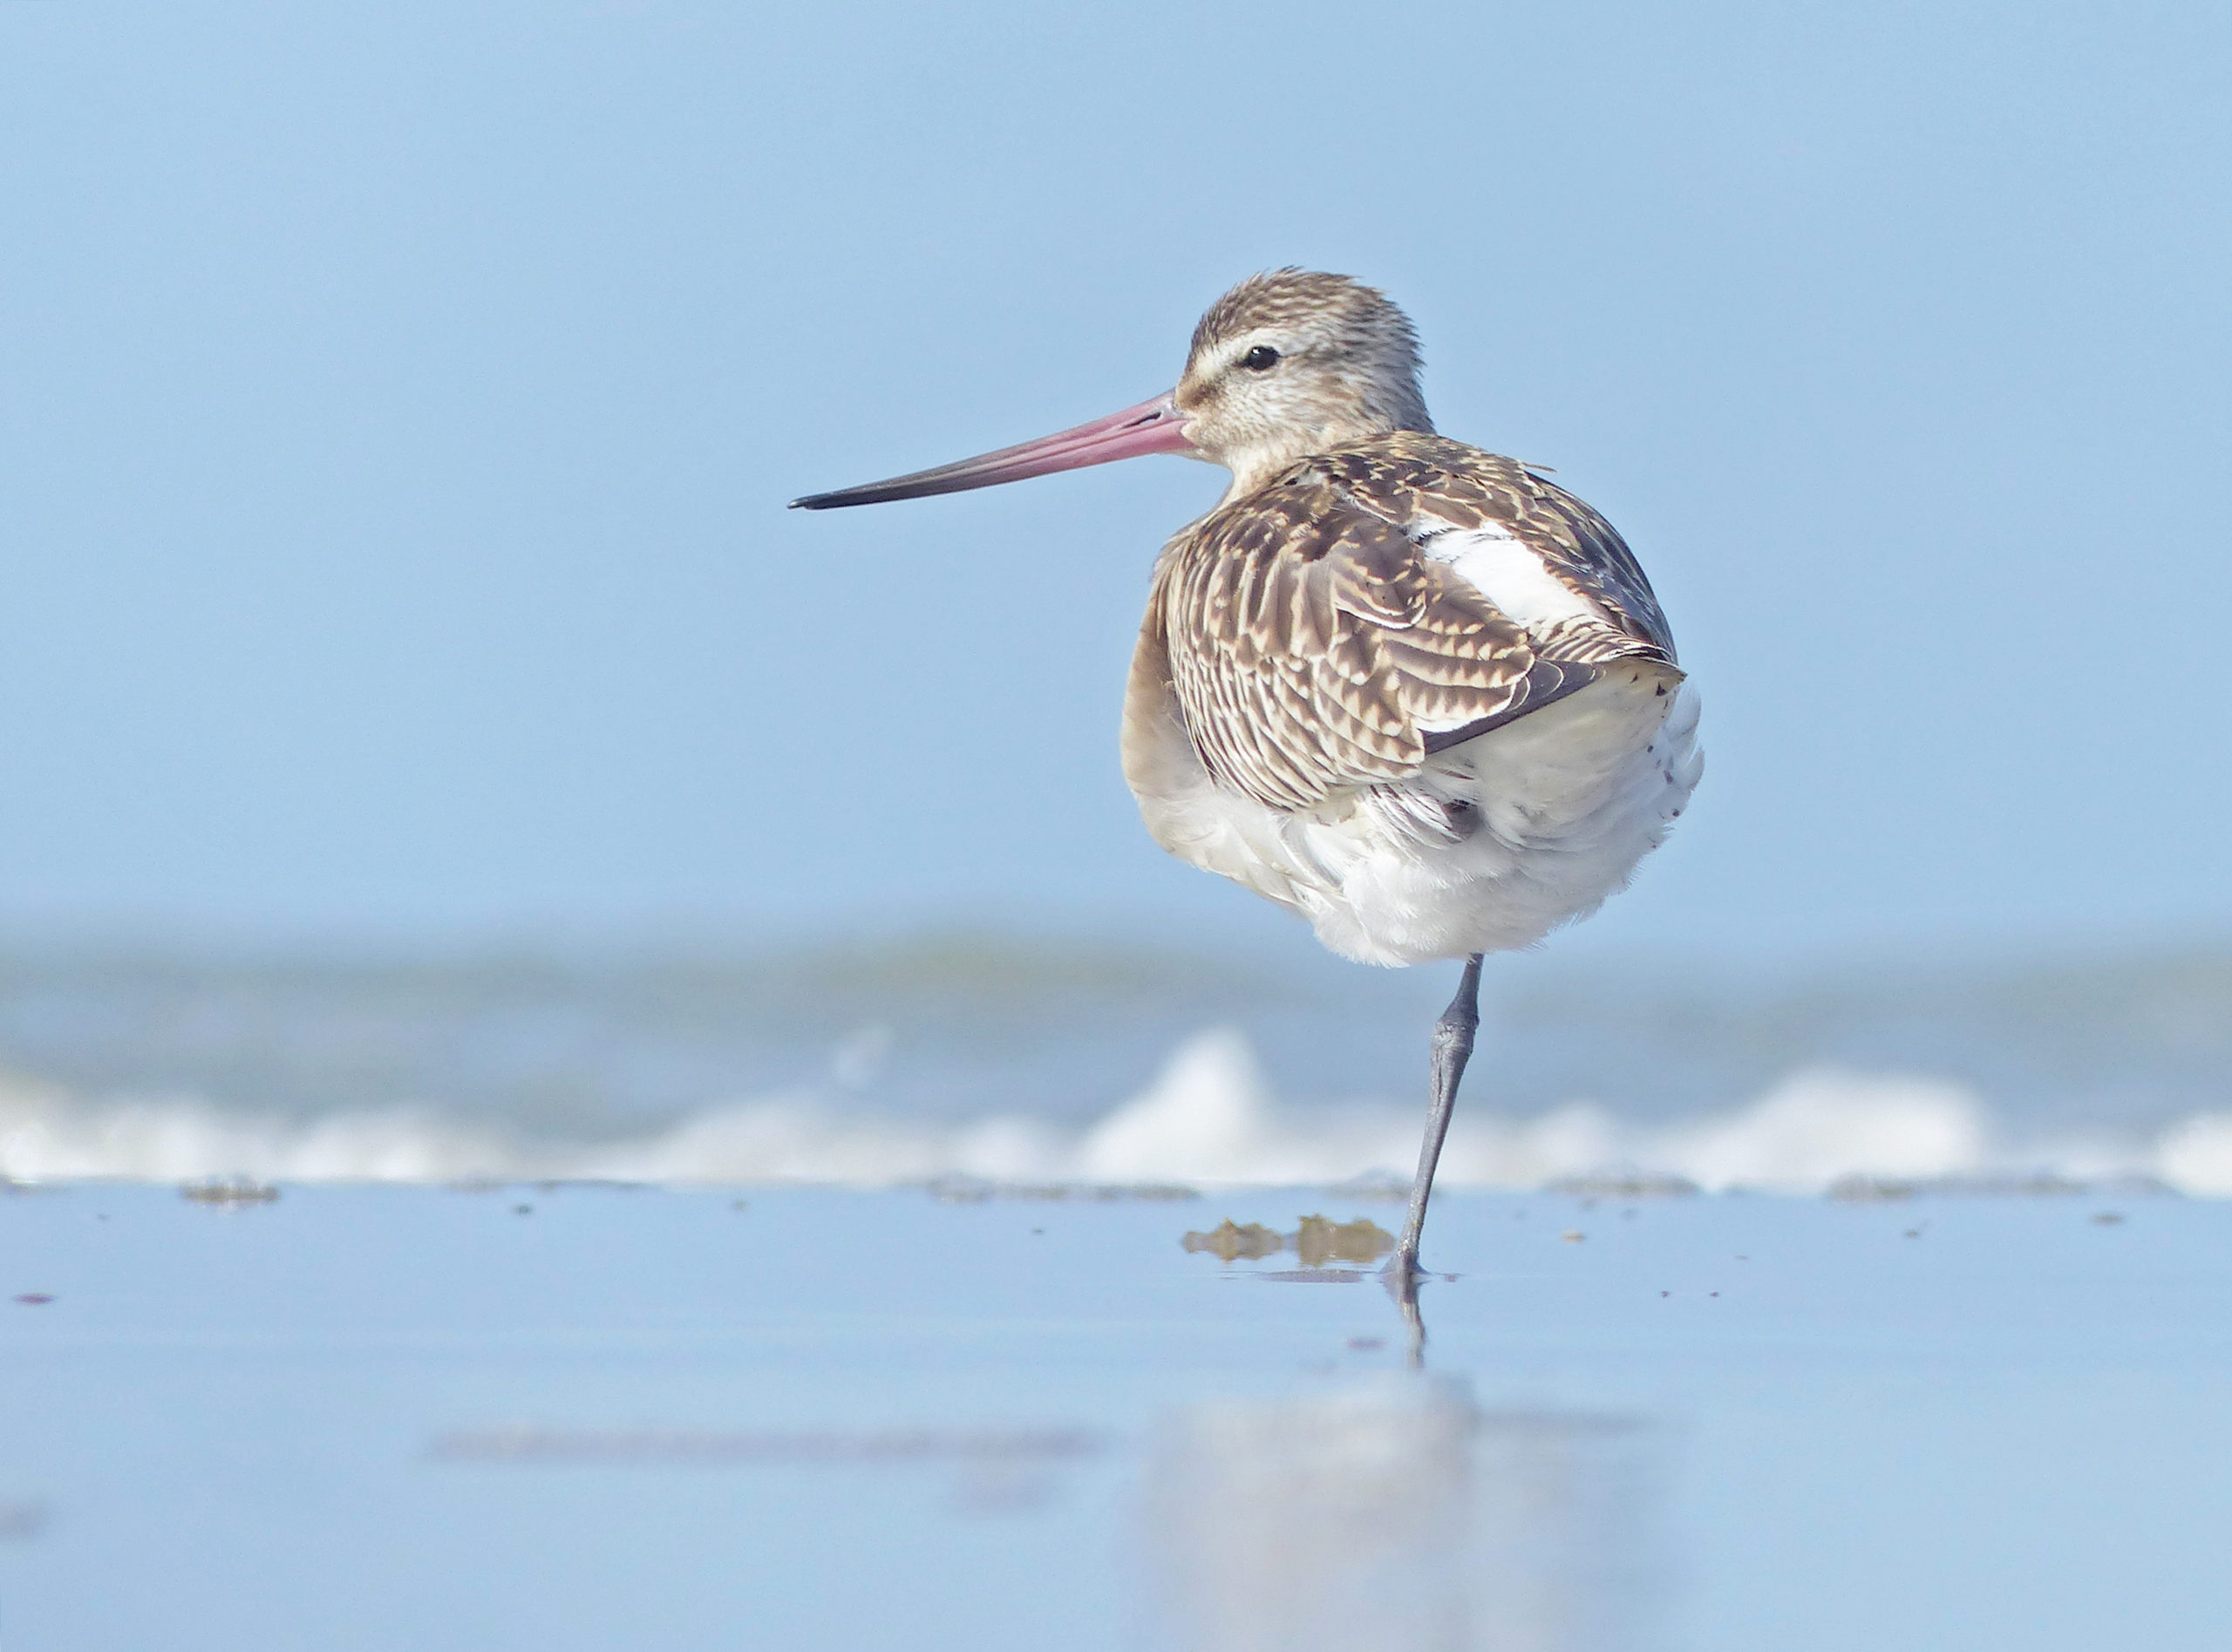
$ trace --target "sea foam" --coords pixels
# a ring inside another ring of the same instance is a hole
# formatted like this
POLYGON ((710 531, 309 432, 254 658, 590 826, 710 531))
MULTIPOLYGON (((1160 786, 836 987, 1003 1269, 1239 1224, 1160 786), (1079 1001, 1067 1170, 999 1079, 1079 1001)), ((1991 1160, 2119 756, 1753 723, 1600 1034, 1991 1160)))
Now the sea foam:
MULTIPOLYGON (((1380 1102, 1303 1106, 1274 1097, 1245 1037, 1231 1029, 1211 1029, 1182 1042, 1144 1091, 1082 1129, 1011 1113, 936 1123, 848 1109, 802 1091, 706 1108, 659 1129, 609 1139, 567 1139, 415 1107, 350 1111, 298 1120, 186 1098, 93 1098, 28 1082, 0 1086, 0 1176, 20 1182, 101 1178, 180 1182, 237 1176, 265 1181, 427 1183, 585 1178, 681 1186, 808 1182, 878 1187, 955 1176, 998 1183, 1324 1185, 1400 1181, 1416 1158, 1421 1108, 1380 1102)), ((1969 1089, 1931 1078, 1800 1070, 1749 1103, 1661 1125, 1637 1125, 1602 1103, 1578 1101, 1524 1118, 1498 1113, 1480 1100, 1461 1105, 1441 1162, 1441 1186, 1528 1188, 1577 1177, 1675 1177, 1703 1187, 1814 1193, 1854 1179, 1922 1181, 2043 1176, 2085 1180, 2149 1178, 2191 1195, 2232 1195, 2232 1114, 2197 1114, 2159 1133, 2010 1140, 1969 1089)))

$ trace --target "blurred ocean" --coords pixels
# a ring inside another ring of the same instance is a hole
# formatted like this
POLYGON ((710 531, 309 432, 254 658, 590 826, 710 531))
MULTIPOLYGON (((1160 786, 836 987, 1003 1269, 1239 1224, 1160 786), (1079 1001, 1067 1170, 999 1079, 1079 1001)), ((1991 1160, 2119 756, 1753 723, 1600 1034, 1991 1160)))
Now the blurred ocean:
MULTIPOLYGON (((1426 1031, 1455 970, 1368 971, 1308 953, 1271 959, 974 935, 928 935, 882 942, 721 955, 680 947, 534 948, 442 954, 193 951, 22 942, 0 948, 0 1177, 431 1180, 591 1178, 667 1182, 1144 1184, 1400 1182, 1416 1155, 1426 1031)), ((2042 961, 1884 960, 1792 976, 1653 962, 1616 967, 1524 955, 1491 964, 1481 1041, 1443 1167, 1448 1185, 1530 1186, 1573 1178, 1678 1178, 1700 1186, 1816 1190, 1859 1179, 1999 1186, 2148 1178, 2188 1193, 2232 1194, 2232 951, 2199 948, 2042 961)))

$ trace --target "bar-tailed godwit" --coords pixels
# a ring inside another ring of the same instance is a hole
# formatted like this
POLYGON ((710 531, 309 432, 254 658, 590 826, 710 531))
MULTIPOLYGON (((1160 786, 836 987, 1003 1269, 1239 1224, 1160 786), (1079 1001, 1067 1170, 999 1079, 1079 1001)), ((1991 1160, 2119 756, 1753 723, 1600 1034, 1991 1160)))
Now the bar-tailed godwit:
POLYGON ((1308 918, 1323 943, 1344 957, 1387 966, 1464 959, 1459 991, 1432 1031, 1428 1117, 1405 1227, 1389 1274, 1406 1304, 1414 1301, 1420 1240, 1435 1168, 1476 1031, 1481 955, 1531 945, 1621 888, 1682 812, 1701 772, 1697 708, 1658 602, 1627 544, 1597 512, 1525 465, 1437 435, 1423 403, 1414 329, 1385 295, 1344 276, 1289 269, 1242 281, 1203 315, 1175 390, 1090 425, 929 471, 794 501, 815 510, 962 491, 1140 454, 1180 452, 1224 466, 1233 480, 1218 506, 1169 540, 1156 564, 1124 709, 1123 767, 1150 833, 1173 855, 1234 880, 1308 918))

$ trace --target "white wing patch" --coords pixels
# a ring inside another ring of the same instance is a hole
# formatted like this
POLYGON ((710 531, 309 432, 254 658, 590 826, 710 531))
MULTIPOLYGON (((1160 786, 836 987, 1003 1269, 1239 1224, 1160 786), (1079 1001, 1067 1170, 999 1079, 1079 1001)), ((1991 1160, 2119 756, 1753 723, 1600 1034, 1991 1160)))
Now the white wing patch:
POLYGON ((1421 544, 1422 554, 1451 568, 1507 616, 1533 635, 1543 636, 1562 622, 1582 621, 1610 625, 1610 617, 1600 606, 1552 574, 1534 549, 1508 531, 1492 527, 1477 529, 1448 529, 1433 534, 1421 544))

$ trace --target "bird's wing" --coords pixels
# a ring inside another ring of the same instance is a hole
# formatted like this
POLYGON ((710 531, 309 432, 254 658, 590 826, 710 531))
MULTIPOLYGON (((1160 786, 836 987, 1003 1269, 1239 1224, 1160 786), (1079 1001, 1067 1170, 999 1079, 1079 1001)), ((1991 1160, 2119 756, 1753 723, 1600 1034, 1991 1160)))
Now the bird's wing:
POLYGON ((1603 615, 1609 634, 1584 645, 1585 652, 1610 646, 1623 657, 1646 654, 1671 664, 1677 660, 1671 629, 1648 580, 1623 537, 1595 508, 1516 461, 1430 433, 1398 431, 1303 463, 1296 469, 1323 476, 1355 503, 1422 540, 1449 531, 1507 534, 1533 553, 1553 577, 1603 615), (1644 647, 1620 648, 1621 641, 1644 647))
POLYGON ((1159 567, 1148 625, 1162 632, 1171 682, 1197 752, 1213 774, 1270 808, 1289 812, 1313 807, 1340 791, 1399 780, 1419 772, 1428 754, 1544 706, 1594 680, 1598 662, 1544 649, 1478 589, 1377 508, 1369 508, 1313 459, 1173 540, 1159 567))

